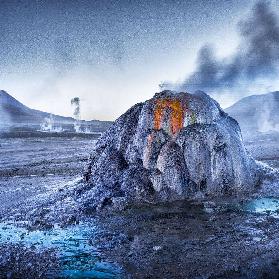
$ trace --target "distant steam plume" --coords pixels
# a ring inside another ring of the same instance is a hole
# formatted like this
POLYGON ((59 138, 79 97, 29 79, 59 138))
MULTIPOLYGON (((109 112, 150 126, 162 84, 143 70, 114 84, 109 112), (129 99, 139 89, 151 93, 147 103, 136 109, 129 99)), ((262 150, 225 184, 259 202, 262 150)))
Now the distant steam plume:
MULTIPOLYGON (((266 2, 260 2, 255 5, 249 18, 240 21, 238 25, 241 37, 241 42, 236 53, 230 57, 223 59, 218 59, 215 54, 214 48, 208 45, 201 48, 199 52, 196 70, 181 84, 175 87, 180 90, 186 90, 191 91, 199 89, 210 92, 217 88, 221 93, 222 89, 232 88, 244 85, 261 78, 269 78, 278 74, 279 52, 279 24, 278 16, 266 2)), ((160 86, 166 87, 171 86, 171 84, 164 84, 160 86)))
POLYGON ((258 131, 263 132, 261 133, 272 132, 279 132, 278 111, 278 101, 279 93, 278 92, 271 95, 273 96, 261 102, 261 106, 258 121, 258 131), (277 99, 275 94, 278 94, 278 95, 277 99))
POLYGON ((74 110, 73 114, 75 119, 80 120, 80 98, 78 97, 73 97, 75 98, 71 99, 71 104, 74 110))
POLYGON ((56 124, 54 118, 52 114, 51 113, 48 117, 44 118, 44 119, 40 126, 40 131, 45 132, 54 132, 58 133, 63 132, 63 128, 59 125, 56 124))
POLYGON ((73 108, 73 115, 75 120, 74 127, 76 132, 81 132, 80 114, 80 99, 79 97, 75 97, 71 99, 71 104, 73 108))

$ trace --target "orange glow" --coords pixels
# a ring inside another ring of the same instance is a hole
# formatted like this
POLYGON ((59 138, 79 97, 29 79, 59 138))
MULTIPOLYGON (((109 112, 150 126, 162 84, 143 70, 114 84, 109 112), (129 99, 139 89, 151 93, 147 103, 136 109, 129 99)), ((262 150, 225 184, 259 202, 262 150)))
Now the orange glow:
POLYGON ((169 99, 160 99, 156 101, 156 103, 154 113, 154 129, 157 130, 161 129, 163 117, 166 110, 166 109, 170 109, 171 114, 169 119, 170 123, 171 131, 172 135, 176 135, 183 127, 184 116, 184 112, 183 107, 180 100, 174 99, 175 100, 169 99))

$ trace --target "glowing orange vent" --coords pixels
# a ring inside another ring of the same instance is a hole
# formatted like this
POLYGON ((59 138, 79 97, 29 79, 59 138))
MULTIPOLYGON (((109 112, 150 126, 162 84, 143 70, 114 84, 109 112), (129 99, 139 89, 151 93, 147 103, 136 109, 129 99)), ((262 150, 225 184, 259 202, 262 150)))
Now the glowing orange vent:
POLYGON ((157 130, 161 129, 163 117, 166 110, 166 109, 170 109, 171 113, 169 121, 170 121, 170 125, 172 134, 174 135, 176 134, 183 128, 184 114, 183 106, 179 100, 165 99, 160 99, 156 101, 156 103, 154 113, 154 129, 157 130))

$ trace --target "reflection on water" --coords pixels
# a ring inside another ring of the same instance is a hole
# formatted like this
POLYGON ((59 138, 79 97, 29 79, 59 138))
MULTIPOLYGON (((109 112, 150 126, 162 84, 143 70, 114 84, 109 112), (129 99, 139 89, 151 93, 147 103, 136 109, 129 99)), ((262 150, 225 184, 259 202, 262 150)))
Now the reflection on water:
POLYGON ((249 211, 247 212, 262 213, 269 213, 273 215, 279 215, 279 199, 275 198, 257 198, 259 199, 255 199, 248 202, 244 205, 244 210, 249 211))
POLYGON ((58 227, 47 231, 29 231, 25 228, 16 226, 11 223, 0 223, 0 243, 13 243, 22 244, 28 247, 35 246, 38 248, 53 248, 57 249, 60 263, 62 267, 60 278, 120 278, 121 270, 114 264, 100 261, 98 250, 91 245, 90 246, 90 241, 98 229, 92 224, 82 224, 65 228, 58 227))

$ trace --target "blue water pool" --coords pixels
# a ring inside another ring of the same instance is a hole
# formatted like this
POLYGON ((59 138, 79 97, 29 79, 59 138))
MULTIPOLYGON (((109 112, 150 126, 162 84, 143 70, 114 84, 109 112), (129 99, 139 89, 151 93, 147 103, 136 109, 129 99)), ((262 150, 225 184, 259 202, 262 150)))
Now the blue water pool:
POLYGON ((26 246, 34 246, 38 248, 53 248, 57 250, 59 260, 61 267, 61 274, 59 274, 59 278, 121 278, 121 269, 116 264, 105 262, 100 260, 100 254, 96 248, 90 243, 90 239, 97 233, 97 227, 91 224, 81 224, 65 228, 58 227, 45 231, 30 231, 22 226, 16 226, 12 223, 0 223, 0 243, 9 243, 22 244, 26 246))
POLYGON ((258 213, 266 213, 279 216, 279 199, 277 198, 259 198, 251 200, 244 204, 244 210, 249 212, 258 213))

